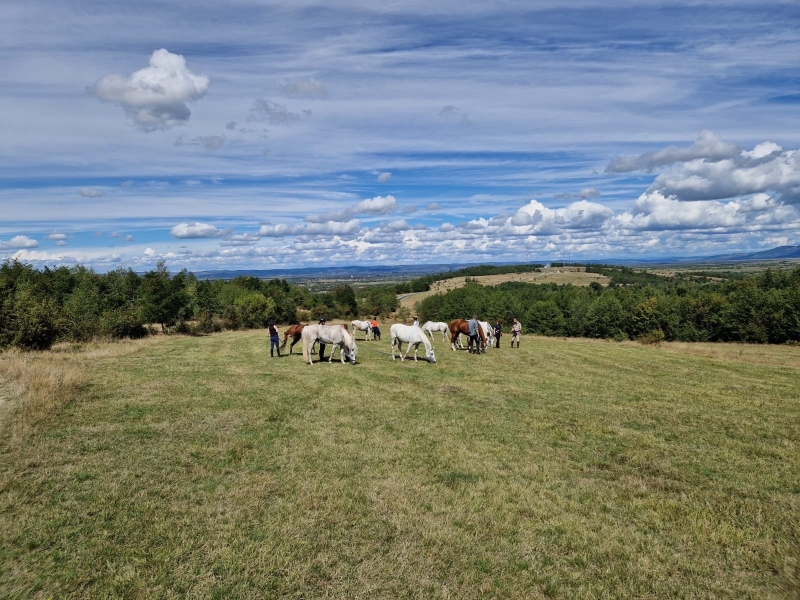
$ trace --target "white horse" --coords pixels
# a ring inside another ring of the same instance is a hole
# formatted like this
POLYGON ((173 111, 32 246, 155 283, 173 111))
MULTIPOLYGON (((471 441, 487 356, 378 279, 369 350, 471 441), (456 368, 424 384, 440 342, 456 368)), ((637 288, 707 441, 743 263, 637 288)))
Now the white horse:
POLYGON ((401 362, 403 361, 410 351, 412 346, 414 347, 414 360, 417 361, 417 353, 419 345, 424 344, 426 351, 426 357, 430 363, 435 363, 436 360, 433 347, 427 337, 419 327, 400 324, 395 324, 390 327, 392 355, 393 360, 395 359, 394 350, 396 344, 400 353, 401 362), (408 345, 405 355, 402 352, 402 343, 407 343, 408 345))
POLYGON ((372 329, 370 321, 353 320, 351 323, 352 329, 352 335, 355 340, 356 330, 365 332, 365 341, 369 341, 372 336, 372 329))
POLYGON ((334 352, 337 346, 341 349, 341 362, 345 363, 345 358, 349 359, 352 364, 356 364, 357 347, 353 338, 345 327, 337 325, 332 326, 318 325, 309 325, 304 328, 301 335, 303 351, 303 358, 313 365, 309 351, 316 342, 324 343, 328 345, 332 345, 329 362, 332 362, 334 352))
POLYGON ((494 330, 492 326, 487 322, 479 321, 479 323, 484 332, 486 338, 487 344, 486 349, 490 348, 495 346, 496 339, 494 335, 494 330))
POLYGON ((423 332, 427 333, 430 337, 432 343, 434 339, 434 332, 442 332, 443 341, 446 342, 449 340, 449 327, 448 323, 427 321, 422 327, 423 332))

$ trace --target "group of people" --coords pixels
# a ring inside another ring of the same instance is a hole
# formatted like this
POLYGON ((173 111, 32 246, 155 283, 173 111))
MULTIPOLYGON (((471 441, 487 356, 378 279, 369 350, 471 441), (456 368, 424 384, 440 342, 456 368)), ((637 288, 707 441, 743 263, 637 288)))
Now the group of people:
MULTIPOLYGON (((469 321, 468 349, 469 353, 480 353, 481 350, 478 331, 480 326, 476 314, 469 321)), ((273 319, 268 326, 268 332, 270 336, 270 354, 273 358, 276 350, 277 356, 281 357, 279 333, 276 323, 273 319)), ((514 317, 511 332, 511 346, 513 349, 515 341, 519 349, 522 327, 518 319, 514 317)), ((381 335, 377 315, 369 322, 375 339, 380 341, 381 335)), ((494 327, 495 347, 500 349, 500 339, 502 335, 502 324, 498 319, 494 327)), ((325 343, 319 342, 319 361, 323 360, 326 347, 325 343)), ((413 326, 419 327, 419 320, 416 314, 413 318, 413 326)), ((319 320, 319 325, 326 325, 326 319, 322 316, 319 320)))
MULTIPOLYGON (((468 322, 469 327, 468 344, 468 349, 469 353, 480 353, 479 329, 480 325, 477 315, 473 314, 471 319, 468 322)), ((511 347, 514 348, 514 343, 518 349, 520 344, 522 325, 515 316, 511 331, 511 347)), ((495 348, 500 348, 500 339, 502 335, 502 322, 498 319, 494 325, 493 330, 495 341, 495 348)))

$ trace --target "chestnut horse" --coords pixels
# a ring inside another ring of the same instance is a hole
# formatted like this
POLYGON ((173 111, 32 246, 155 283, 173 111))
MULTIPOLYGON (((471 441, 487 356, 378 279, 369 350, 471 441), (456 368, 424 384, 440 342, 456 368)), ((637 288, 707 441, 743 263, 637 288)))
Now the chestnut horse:
MULTIPOLYGON (((455 319, 450 322, 449 327, 451 338, 451 347, 455 352, 456 348, 455 344, 458 338, 459 334, 463 334, 469 337, 469 325, 468 320, 460 319, 455 319)), ((485 352, 487 342, 485 333, 480 325, 478 327, 478 336, 480 341, 479 346, 480 351, 485 352)))
POLYGON ((293 338, 293 342, 290 346, 289 353, 291 356, 294 345, 300 341, 303 328, 307 325, 297 324, 299 325, 293 325, 288 328, 287 329, 284 334, 284 338, 283 342, 281 346, 281 351, 285 348, 288 338, 291 337, 293 338))

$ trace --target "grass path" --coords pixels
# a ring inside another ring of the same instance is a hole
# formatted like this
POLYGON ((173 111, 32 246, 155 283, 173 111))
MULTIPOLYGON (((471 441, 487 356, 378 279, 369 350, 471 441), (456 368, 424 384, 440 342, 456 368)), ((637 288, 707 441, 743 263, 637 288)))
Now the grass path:
MULTIPOLYGON (((438 364, 399 362, 362 349, 358 365, 304 365, 298 356, 270 360, 267 337, 260 331, 168 340, 128 355, 95 360, 88 385, 56 418, 41 424, 24 445, 0 447, 0 598, 48 598, 735 598, 796 597, 800 498, 800 369, 649 347, 582 340, 525 338, 522 350, 493 350, 483 357, 451 352, 438 343, 438 364)), ((796 365, 797 348, 784 348, 788 362, 796 365)))

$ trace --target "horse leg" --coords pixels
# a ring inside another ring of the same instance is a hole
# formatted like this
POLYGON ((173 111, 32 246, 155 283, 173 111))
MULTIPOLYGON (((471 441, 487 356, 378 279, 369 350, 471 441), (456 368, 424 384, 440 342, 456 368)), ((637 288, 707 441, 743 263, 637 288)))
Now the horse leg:
POLYGON ((414 346, 414 359, 416 363, 418 360, 418 359, 417 355, 420 342, 417 342, 414 346))

